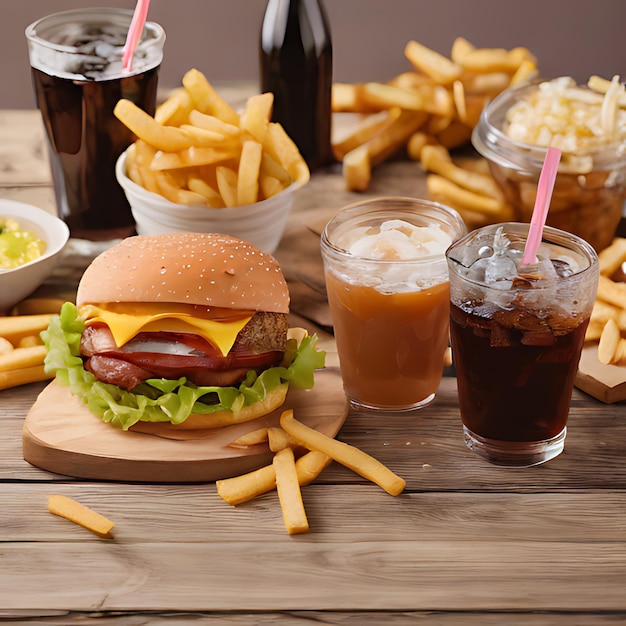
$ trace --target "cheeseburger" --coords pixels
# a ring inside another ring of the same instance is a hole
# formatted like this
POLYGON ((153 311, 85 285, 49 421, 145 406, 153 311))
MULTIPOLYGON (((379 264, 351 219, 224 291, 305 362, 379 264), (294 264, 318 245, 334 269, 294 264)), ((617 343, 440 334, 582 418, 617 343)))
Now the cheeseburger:
POLYGON ((324 366, 324 353, 316 349, 316 338, 291 332, 288 327, 289 291, 277 260, 248 243, 225 234, 183 234, 128 237, 95 258, 85 271, 78 286, 76 304, 65 303, 58 318, 54 318, 43 335, 47 348, 46 367, 102 420, 127 430, 138 422, 166 422, 190 429, 247 421, 264 415, 283 405, 289 385, 304 388, 313 387, 313 371, 324 366))

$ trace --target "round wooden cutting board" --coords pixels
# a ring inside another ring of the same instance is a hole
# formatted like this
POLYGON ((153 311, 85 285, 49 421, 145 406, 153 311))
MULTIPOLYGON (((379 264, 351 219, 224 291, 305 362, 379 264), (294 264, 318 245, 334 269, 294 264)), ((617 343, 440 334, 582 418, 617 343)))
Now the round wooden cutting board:
POLYGON ((246 423, 212 430, 178 433, 173 429, 162 436, 144 432, 124 431, 103 422, 91 414, 85 405, 64 387, 53 381, 40 394, 26 417, 23 430, 23 457, 31 464, 52 472, 80 478, 120 481, 177 483, 213 481, 238 475, 271 463, 273 455, 265 443, 243 448, 228 446, 241 435, 263 427, 279 425, 280 414, 286 409, 293 408, 296 419, 334 438, 347 416, 348 404, 343 389, 339 369, 333 366, 316 372, 314 389, 308 390, 289 390, 284 406, 269 415, 246 423))

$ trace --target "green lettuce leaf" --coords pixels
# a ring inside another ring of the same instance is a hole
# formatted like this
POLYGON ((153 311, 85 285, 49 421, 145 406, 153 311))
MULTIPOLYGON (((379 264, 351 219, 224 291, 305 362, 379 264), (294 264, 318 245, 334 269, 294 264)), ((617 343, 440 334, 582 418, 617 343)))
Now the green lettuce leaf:
POLYGON ((93 374, 84 369, 80 351, 80 341, 84 325, 74 304, 66 302, 58 315, 52 318, 48 328, 40 334, 47 348, 45 367, 47 372, 56 374, 57 380, 83 401, 92 413, 106 422, 126 430, 139 421, 182 423, 191 413, 206 414, 227 410, 236 412, 263 399, 268 393, 285 384, 304 389, 312 388, 314 384, 314 370, 324 368, 326 353, 317 349, 317 335, 305 337, 297 347, 291 344, 281 365, 264 371, 258 376, 254 370, 249 371, 244 381, 237 387, 195 386, 183 377, 177 380, 157 379, 147 380, 130 392, 113 385, 98 381, 93 374))

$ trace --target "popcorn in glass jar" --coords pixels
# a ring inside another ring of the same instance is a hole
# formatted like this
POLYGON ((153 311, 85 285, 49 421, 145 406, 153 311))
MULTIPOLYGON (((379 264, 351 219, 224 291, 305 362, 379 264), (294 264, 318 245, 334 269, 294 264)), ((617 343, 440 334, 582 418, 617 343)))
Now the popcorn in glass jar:
POLYGON ((530 83, 505 91, 485 107, 471 140, 478 152, 488 160, 492 174, 502 188, 508 201, 513 205, 518 221, 529 221, 533 210, 539 176, 547 148, 554 145, 563 152, 547 221, 549 225, 574 233, 587 241, 598 251, 609 245, 622 215, 626 193, 626 90, 617 76, 610 81, 593 76, 586 86, 580 86, 570 77, 561 77, 548 81, 530 83))

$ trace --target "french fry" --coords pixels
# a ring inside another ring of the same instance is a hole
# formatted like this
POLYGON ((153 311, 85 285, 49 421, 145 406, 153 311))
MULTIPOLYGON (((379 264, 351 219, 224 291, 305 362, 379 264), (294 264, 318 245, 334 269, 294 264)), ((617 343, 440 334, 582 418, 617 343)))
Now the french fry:
POLYGON ((615 237, 610 245, 602 250, 598 253, 600 273, 603 275, 610 277, 615 273, 626 260, 626 238, 619 237, 615 237))
POLYGON ((182 82, 184 87, 190 96, 195 108, 202 113, 213 115, 226 122, 233 125, 239 125, 239 116, 232 108, 215 90, 203 74, 196 69, 190 69, 183 77, 182 82))
POLYGON ((270 427, 268 430, 268 443, 269 447, 272 452, 277 452, 287 447, 295 447, 296 445, 295 441, 281 428, 275 427, 270 427))
POLYGON ((131 101, 126 99, 120 99, 114 108, 114 115, 138 137, 158 150, 169 151, 180 151, 191 146, 193 142, 181 129, 171 126, 162 126, 151 116, 131 101))
POLYGON ((536 61, 531 59, 525 59, 520 65, 512 76, 510 82, 510 87, 516 86, 534 79, 538 76, 537 65, 536 61))
POLYGON ((626 364, 626 341, 621 336, 620 330, 613 319, 609 319, 604 326, 599 340, 598 349, 598 360, 604 364, 626 364))
POLYGON ((237 176, 236 201, 237 206, 247 205, 255 203, 258 198, 259 182, 258 184, 262 155, 262 144, 255 141, 244 141, 241 154, 237 176))
POLYGON ((162 125, 166 125, 179 126, 187 122, 193 109, 193 103, 187 91, 183 88, 179 88, 172 91, 166 100, 158 106, 155 112, 154 118, 156 122, 162 125))
POLYGON ((503 71, 513 74, 525 60, 529 60, 536 63, 535 57, 525 48, 518 47, 511 50, 499 48, 478 48, 468 51, 458 60, 458 64, 465 70, 484 73, 490 73, 503 71))
POLYGON ((103 538, 112 538, 111 532, 115 525, 111 520, 87 507, 75 500, 66 496, 55 494, 48 497, 48 511, 53 514, 64 518, 83 527, 97 535, 103 538))
POLYGON ((305 486, 313 482, 332 461, 329 456, 321 452, 313 450, 308 452, 297 459, 296 466, 300 486, 305 486))
POLYGON ((444 85, 449 85, 459 78, 462 72, 462 68, 458 64, 439 53, 415 41, 411 41, 406 44, 404 52, 407 58, 415 68, 431 77, 438 83, 444 85))
POLYGON ((237 191, 238 187, 237 172, 226 166, 218 166, 216 169, 217 182, 219 191, 226 207, 233 207, 237 206, 238 193, 237 191))
POLYGON ((423 167, 428 171, 441 175, 457 185, 475 193, 489 197, 504 202, 504 196, 502 191, 495 181, 491 176, 481 174, 456 166, 453 162, 448 150, 442 146, 425 146, 422 151, 420 159, 423 167))
POLYGON ((240 126, 241 130, 247 132, 262 145, 266 143, 269 126, 271 118, 273 103, 273 94, 269 93, 265 93, 250 97, 247 102, 246 109, 240 120, 240 126))
POLYGON ((297 443, 311 450, 316 450, 351 469, 363 477, 373 482, 392 495, 398 495, 403 491, 406 485, 405 481, 376 459, 355 447, 330 437, 303 424, 295 419, 292 410, 286 410, 281 414, 280 423, 281 427, 294 438, 297 443))
POLYGON ((288 447, 276 452, 273 461, 276 477, 276 484, 285 526, 289 534, 308 533, 309 525, 304 506, 296 469, 294 454, 292 449, 288 447))
POLYGON ((267 442, 268 440, 268 427, 263 427, 249 432, 242 435, 228 444, 230 447, 241 448, 245 448, 267 442))
POLYGON ((207 204, 213 208, 223 208, 225 205, 221 196, 204 178, 200 178, 192 175, 187 179, 187 185, 189 190, 201 195, 205 198, 207 204))
POLYGON ((344 156, 342 168, 343 168, 343 176, 348 190, 359 191, 364 191, 368 188, 371 178, 371 164, 368 149, 366 145, 362 145, 352 150, 344 156))
POLYGON ((268 142, 266 148, 271 157, 281 164, 289 174, 292 180, 302 185, 309 181, 310 177, 310 172, 305 162, 296 145, 283 128, 281 124, 274 122, 269 124, 268 129, 268 142))
POLYGON ((425 105, 425 101, 421 94, 417 91, 391 85, 374 82, 368 82, 363 85, 361 91, 361 97, 374 108, 379 109, 388 109, 399 108, 411 110, 424 110, 425 105))
POLYGON ((35 346, 39 346, 43 345, 43 341, 39 335, 29 335, 21 338, 17 343, 16 348, 29 348, 35 346))
POLYGON ((15 348, 13 344, 7 339, 3 337, 0 337, 0 359, 4 355, 11 353, 15 348))
MULTIPOLYGON (((217 492, 223 500, 234 506, 250 500, 274 489, 276 485, 276 475, 273 465, 268 465, 243 475, 231 478, 216 481, 217 492)), ((301 487, 307 485, 314 481, 319 475, 332 461, 328 456, 316 451, 309 451, 296 460, 296 469, 301 487)))
POLYGON ((512 217, 512 208, 501 200, 485 196, 461 187, 448 179, 436 174, 427 175, 427 187, 430 194, 434 196, 440 196, 451 199, 457 206, 461 206, 468 210, 487 216, 495 221, 506 221, 512 217))
POLYGON ((332 146, 334 156, 338 161, 342 161, 348 152, 362 145, 389 126, 393 121, 399 117, 401 110, 399 107, 395 107, 378 113, 368 115, 364 123, 350 134, 339 141, 334 142, 332 146))
POLYGON ((17 315, 29 315, 52 314, 58 314, 65 300, 54 298, 28 298, 15 305, 12 311, 12 314, 17 315))
POLYGON ((0 318, 0 337, 4 337, 14 345, 23 337, 39 333, 48 327, 52 314, 37 314, 33 315, 4 316, 0 318))
POLYGON ((377 111, 378 109, 365 101, 361 96, 362 84, 352 84, 335 82, 332 86, 331 97, 331 109, 335 112, 345 112, 368 113, 377 111))
POLYGON ((599 277, 597 293, 596 297, 599 299, 614 305, 623 309, 626 308, 626 283, 616 283, 606 276, 602 274, 599 277))
POLYGON ((43 365, 30 366, 23 368, 4 371, 0 371, 0 390, 11 388, 18 386, 35 382, 40 382, 54 378, 54 373, 50 373, 46 372, 43 365))
POLYGON ((8 352, 0 354, 0 372, 7 372, 13 370, 19 370, 43 364, 47 351, 45 345, 36 345, 29 347, 18 347, 8 352))
POLYGON ((233 138, 237 138, 241 134, 241 130, 238 126, 225 122, 214 116, 205 114, 193 109, 189 114, 189 123, 195 127, 215 132, 225 136, 229 136, 233 138))
POLYGON ((402 149, 410 137, 421 128, 428 118, 428 114, 417 111, 407 111, 403 110, 398 117, 389 126, 362 145, 366 147, 368 153, 370 162, 373 166, 380 163, 393 154, 402 149))
POLYGON ((434 140, 432 136, 419 130, 411 135, 407 143, 407 154, 409 158, 416 161, 420 161, 423 148, 427 145, 431 144, 434 140))
POLYGON ((465 38, 460 36, 455 39, 451 48, 450 58, 455 64, 459 65, 462 59, 469 53, 476 49, 474 45, 465 38))

